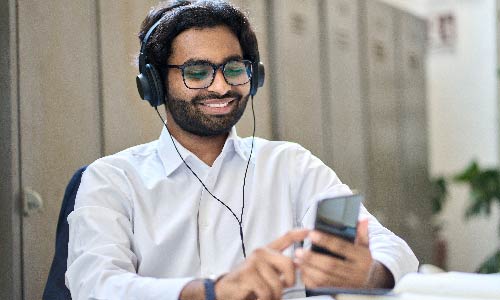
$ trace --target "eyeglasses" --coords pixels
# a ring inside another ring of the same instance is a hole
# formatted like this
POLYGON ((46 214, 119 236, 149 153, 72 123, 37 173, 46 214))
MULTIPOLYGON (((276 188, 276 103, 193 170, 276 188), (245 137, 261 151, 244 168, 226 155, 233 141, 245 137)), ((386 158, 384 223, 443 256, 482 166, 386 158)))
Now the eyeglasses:
POLYGON ((207 88, 212 85, 216 73, 218 69, 222 69, 222 73, 225 80, 229 85, 234 86, 242 85, 248 83, 252 76, 252 62, 248 60, 231 60, 219 65, 203 61, 193 62, 189 62, 182 65, 167 65, 168 68, 176 68, 181 70, 185 86, 190 89, 202 89, 207 88))

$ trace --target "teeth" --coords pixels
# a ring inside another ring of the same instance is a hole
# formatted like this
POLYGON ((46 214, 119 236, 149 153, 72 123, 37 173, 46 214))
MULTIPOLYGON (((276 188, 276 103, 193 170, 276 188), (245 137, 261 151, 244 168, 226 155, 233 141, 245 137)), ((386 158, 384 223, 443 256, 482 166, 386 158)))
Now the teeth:
POLYGON ((226 102, 224 103, 217 103, 209 104, 207 103, 203 104, 211 108, 219 108, 226 107, 229 103, 230 102, 226 102))

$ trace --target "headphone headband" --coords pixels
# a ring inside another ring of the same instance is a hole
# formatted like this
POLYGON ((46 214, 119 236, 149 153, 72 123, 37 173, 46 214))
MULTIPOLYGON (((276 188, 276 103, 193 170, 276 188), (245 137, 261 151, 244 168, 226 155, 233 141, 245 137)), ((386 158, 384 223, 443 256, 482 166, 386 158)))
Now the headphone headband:
POLYGON ((146 34, 142 42, 141 43, 141 47, 139 57, 139 69, 142 74, 143 69, 144 69, 147 56, 146 50, 147 48, 147 41, 148 43, 150 37, 156 28, 157 27, 161 24, 162 18, 159 19, 159 20, 152 25, 146 34))
MULTIPOLYGON (((154 65, 148 62, 147 44, 151 35, 162 22, 164 18, 163 15, 158 21, 153 24, 147 32, 142 41, 138 60, 139 64, 139 70, 140 74, 136 77, 137 88, 141 98, 149 102, 151 106, 156 107, 164 104, 166 91, 165 85, 161 78, 160 74, 154 65)), ((252 69, 252 76, 250 80, 250 95, 253 97, 257 92, 258 88, 263 86, 265 75, 264 65, 259 61, 254 61, 252 69)))

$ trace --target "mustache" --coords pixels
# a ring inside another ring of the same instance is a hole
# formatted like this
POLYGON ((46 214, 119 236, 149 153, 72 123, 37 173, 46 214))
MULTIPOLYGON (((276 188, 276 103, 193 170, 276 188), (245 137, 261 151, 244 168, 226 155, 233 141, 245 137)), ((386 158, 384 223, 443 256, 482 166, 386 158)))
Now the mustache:
POLYGON ((234 91, 228 91, 225 95, 221 95, 217 93, 210 93, 202 95, 199 95, 192 98, 191 101, 192 104, 196 104, 208 99, 219 99, 232 98, 236 98, 236 101, 239 101, 242 97, 243 96, 239 93, 234 91))

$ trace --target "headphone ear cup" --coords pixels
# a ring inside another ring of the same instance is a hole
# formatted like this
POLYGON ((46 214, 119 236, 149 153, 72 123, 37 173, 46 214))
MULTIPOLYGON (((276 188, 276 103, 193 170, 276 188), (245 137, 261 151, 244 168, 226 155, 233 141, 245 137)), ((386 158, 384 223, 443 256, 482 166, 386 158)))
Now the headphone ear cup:
POLYGON ((150 64, 146 64, 145 69, 145 73, 147 80, 150 92, 150 99, 144 99, 149 102, 151 106, 155 107, 164 104, 164 87, 160 76, 158 72, 154 66, 150 64))
POLYGON ((151 92, 148 80, 147 79, 142 72, 140 74, 136 76, 136 83, 139 94, 141 98, 142 99, 148 101, 148 103, 151 98, 151 92))
POLYGON ((265 68, 263 63, 261 62, 259 62, 258 67, 258 87, 262 87, 264 85, 265 73, 265 68))
POLYGON ((264 65, 262 62, 258 62, 253 64, 252 68, 253 70, 253 74, 251 80, 251 84, 250 95, 254 97, 257 92, 258 88, 263 86, 265 77, 265 70, 264 65))

